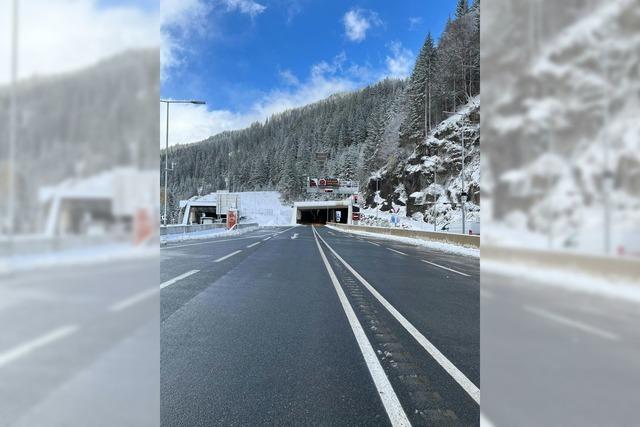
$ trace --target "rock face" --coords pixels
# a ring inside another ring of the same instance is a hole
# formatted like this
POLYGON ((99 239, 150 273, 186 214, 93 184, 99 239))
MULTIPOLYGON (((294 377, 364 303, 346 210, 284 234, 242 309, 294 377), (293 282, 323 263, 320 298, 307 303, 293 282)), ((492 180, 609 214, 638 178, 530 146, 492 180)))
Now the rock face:
POLYGON ((476 96, 454 114, 434 127, 425 140, 416 146, 406 159, 399 161, 392 160, 369 179, 365 193, 367 207, 375 207, 378 203, 381 211, 387 211, 393 207, 399 209, 401 214, 430 223, 436 220, 439 228, 459 223, 461 216, 462 194, 464 190, 469 196, 465 206, 467 222, 478 221, 480 208, 480 190, 479 179, 480 157, 479 121, 480 115, 480 97, 476 96), (464 142, 464 177, 462 171, 463 140, 464 142), (375 197, 378 188, 380 197, 375 197))

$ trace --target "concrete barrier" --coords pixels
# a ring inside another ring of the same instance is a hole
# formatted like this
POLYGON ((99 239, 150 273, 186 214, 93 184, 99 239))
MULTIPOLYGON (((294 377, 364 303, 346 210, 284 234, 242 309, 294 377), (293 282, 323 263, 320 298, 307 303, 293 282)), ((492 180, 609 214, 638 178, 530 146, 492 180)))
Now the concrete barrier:
POLYGON ((509 263, 521 263, 539 266, 548 268, 576 270, 595 276, 628 279, 640 281, 640 260, 626 257, 617 257, 593 255, 562 251, 539 250, 522 248, 483 245, 481 249, 481 266, 483 260, 497 261, 509 263))
POLYGON ((202 231, 219 228, 226 228, 226 224, 222 223, 216 223, 212 224, 205 224, 183 225, 170 225, 166 227, 161 226, 160 231, 161 236, 167 235, 188 233, 193 232, 202 231))
POLYGON ((433 232, 418 230, 413 230, 398 228, 378 227, 340 224, 336 223, 329 223, 329 225, 342 229, 347 230, 367 232, 409 238, 453 244, 460 246, 475 248, 480 248, 480 236, 449 233, 433 232))

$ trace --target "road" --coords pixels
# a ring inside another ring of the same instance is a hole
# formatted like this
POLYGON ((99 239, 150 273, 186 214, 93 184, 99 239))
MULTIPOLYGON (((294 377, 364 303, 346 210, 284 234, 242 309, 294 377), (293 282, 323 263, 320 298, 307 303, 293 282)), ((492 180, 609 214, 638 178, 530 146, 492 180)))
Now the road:
POLYGON ((552 275, 545 284, 530 279, 526 267, 518 277, 483 268, 481 298, 483 400, 482 413, 494 426, 539 426, 543 425, 616 426, 637 425, 637 409, 640 405, 640 356, 640 331, 638 327, 640 316, 640 304, 622 299, 611 299, 585 292, 577 292, 563 288, 562 283, 554 283, 552 275))
POLYGON ((322 227, 300 226, 256 230, 237 237, 168 245, 161 250, 161 418, 162 426, 266 425, 477 425, 479 418, 480 345, 479 334, 479 259, 383 240, 364 238, 322 227))
POLYGON ((157 253, 131 260, 105 261, 92 265, 58 267, 0 277, 0 395, 0 426, 106 426, 121 425, 154 426, 160 423, 159 374, 159 293, 157 289, 159 257, 157 253))

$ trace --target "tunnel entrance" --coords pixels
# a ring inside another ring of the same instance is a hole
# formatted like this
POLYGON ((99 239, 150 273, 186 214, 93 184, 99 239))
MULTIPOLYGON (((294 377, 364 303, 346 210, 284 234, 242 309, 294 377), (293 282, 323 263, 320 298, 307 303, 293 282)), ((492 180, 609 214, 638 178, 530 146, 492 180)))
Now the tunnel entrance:
POLYGON ((329 208, 318 208, 298 209, 297 222, 299 224, 325 224, 328 222, 337 222, 346 224, 348 220, 347 216, 348 214, 348 208, 338 208, 333 207, 329 208), (335 213, 339 211, 339 215, 335 213), (339 216, 339 222, 337 220, 339 216))

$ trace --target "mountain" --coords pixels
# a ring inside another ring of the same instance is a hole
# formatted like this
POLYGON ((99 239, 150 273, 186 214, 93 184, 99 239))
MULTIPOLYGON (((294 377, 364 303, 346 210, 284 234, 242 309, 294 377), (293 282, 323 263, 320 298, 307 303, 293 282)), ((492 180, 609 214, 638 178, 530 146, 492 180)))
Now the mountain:
MULTIPOLYGON (((480 17, 479 0, 469 6, 466 0, 459 0, 455 19, 450 19, 437 43, 428 33, 411 75, 407 80, 385 80, 354 92, 337 94, 319 102, 274 115, 262 123, 255 123, 247 129, 221 133, 200 142, 170 147, 170 158, 174 165, 167 193, 174 220, 179 200, 220 190, 242 191, 279 190, 287 201, 308 197, 304 192, 306 177, 330 177, 358 181, 368 201, 372 202, 372 175, 379 176, 382 181, 381 196, 395 203, 408 203, 407 197, 397 196, 398 184, 411 193, 423 190, 432 173, 429 166, 402 173, 409 166, 417 166, 425 155, 444 156, 439 163, 443 196, 440 214, 446 222, 455 216, 448 211, 455 210, 449 199, 461 193, 453 176, 459 173, 458 149, 460 133, 444 127, 460 125, 468 140, 469 160, 471 167, 478 164, 478 130, 476 125, 463 125, 447 118, 462 107, 461 117, 477 116, 479 109, 479 45, 480 17), (319 152, 330 154, 325 165, 317 162, 314 154, 319 152)), ((408 215, 422 213, 426 219, 432 211, 413 200, 408 215)), ((478 183, 476 178, 465 189, 475 193, 478 183)), ((160 160, 163 166, 166 153, 163 149, 160 160)), ((475 172, 470 169, 466 172, 472 177, 475 172)), ((473 203, 477 208, 478 196, 473 203)))
MULTIPOLYGON (((42 219, 38 210, 37 191, 43 186, 56 184, 66 179, 87 177, 118 166, 133 165, 143 168, 157 168, 159 128, 159 53, 156 48, 128 51, 84 69, 58 75, 37 77, 19 82, 17 89, 17 137, 14 170, 16 175, 18 207, 21 213, 19 227, 24 230, 42 219)), ((9 115, 9 87, 0 87, 0 129, 7 130, 9 115)), ((0 169, 3 175, 7 173, 7 143, 0 146, 0 169)))

